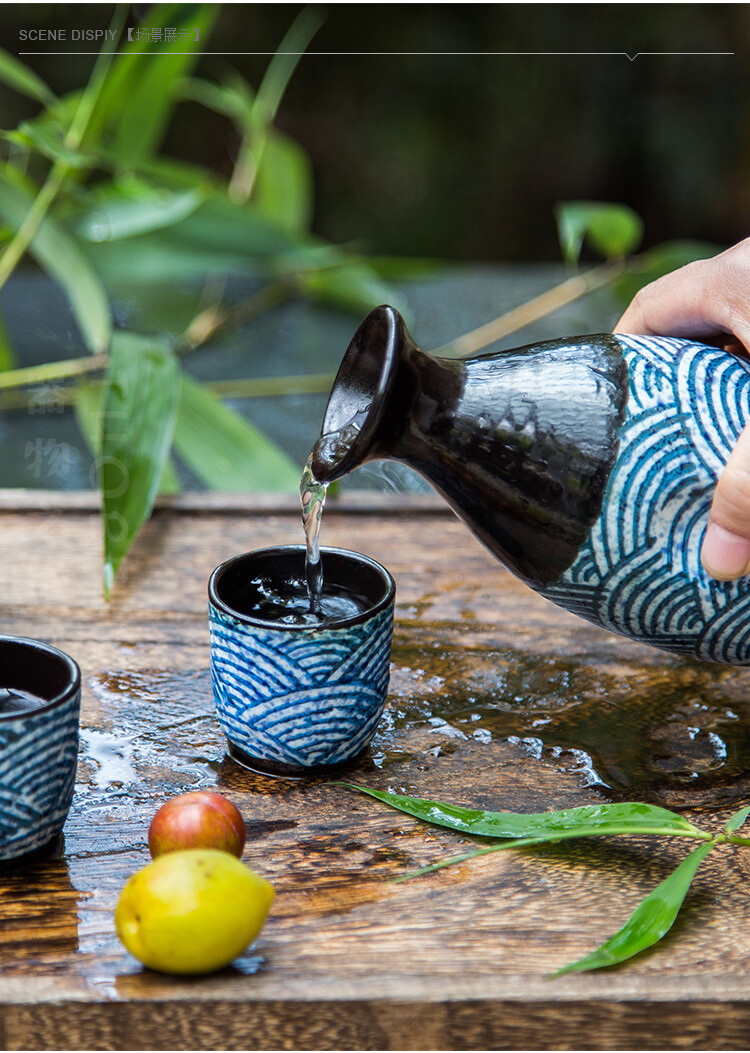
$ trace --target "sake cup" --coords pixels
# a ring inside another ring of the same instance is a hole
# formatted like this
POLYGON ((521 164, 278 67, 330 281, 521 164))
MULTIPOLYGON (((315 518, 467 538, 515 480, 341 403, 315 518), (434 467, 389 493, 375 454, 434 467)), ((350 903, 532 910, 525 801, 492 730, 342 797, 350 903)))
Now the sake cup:
POLYGON ((228 741, 229 753, 236 761, 257 772, 284 777, 322 776, 354 760, 367 748, 384 707, 388 688, 395 593, 395 583, 388 571, 370 557, 344 549, 324 548, 320 551, 325 585, 353 591, 366 601, 367 608, 354 616, 316 625, 290 625, 243 612, 242 595, 246 582, 260 576, 280 585, 293 579, 304 579, 305 547, 287 546, 254 551, 238 556, 217 567, 208 582, 212 685, 219 721, 228 741))
POLYGON ((36 640, 0 635, 0 861, 14 860, 43 848, 60 834, 68 814, 73 794, 77 766, 81 688, 80 669, 74 660, 56 648, 36 640))

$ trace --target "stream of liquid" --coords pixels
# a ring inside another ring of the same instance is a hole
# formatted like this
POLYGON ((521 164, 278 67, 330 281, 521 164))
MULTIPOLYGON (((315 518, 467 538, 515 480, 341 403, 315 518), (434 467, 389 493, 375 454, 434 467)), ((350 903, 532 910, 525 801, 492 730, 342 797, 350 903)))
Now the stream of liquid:
POLYGON ((312 467, 313 461, 330 465, 338 464, 360 432, 363 414, 359 414, 339 430, 320 436, 310 454, 303 470, 300 485, 300 496, 303 525, 306 543, 305 576, 310 615, 316 620, 323 622, 335 618, 350 617, 367 609, 366 601, 352 593, 333 595, 325 586, 319 541, 323 512, 329 483, 320 481, 315 477, 312 467))
POLYGON ((305 576, 307 585, 310 613, 320 614, 324 582, 319 540, 323 511, 325 503, 328 484, 317 481, 312 470, 313 451, 310 455, 303 470, 300 485, 300 496, 304 531, 306 543, 305 576))
POLYGON ((355 420, 333 434, 322 436, 315 445, 303 469, 300 484, 300 498, 306 546, 304 578, 293 578, 281 581, 265 576, 260 576, 246 583, 241 605, 243 611, 266 620, 288 625, 317 625, 352 618, 366 611, 370 605, 368 598, 343 585, 325 582, 319 542, 323 510, 329 483, 316 480, 312 467, 314 460, 333 464, 339 461, 359 433, 359 426, 355 420))

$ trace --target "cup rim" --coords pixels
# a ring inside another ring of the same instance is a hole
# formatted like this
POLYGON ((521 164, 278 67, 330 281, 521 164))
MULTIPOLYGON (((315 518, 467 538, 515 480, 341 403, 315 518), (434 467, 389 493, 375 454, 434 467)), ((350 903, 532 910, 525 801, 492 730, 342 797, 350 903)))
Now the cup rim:
POLYGON ((8 634, 0 634, 0 648, 7 643, 20 645, 32 651, 41 651, 62 661, 69 671, 69 682, 63 690, 44 704, 29 710, 6 713, 0 713, 0 723, 16 720, 30 718, 38 714, 48 712, 70 700, 81 688, 81 672, 77 662, 62 650, 50 644, 32 638, 16 636, 8 634))
POLYGON ((208 591, 210 604, 221 612, 230 616, 243 624, 254 627, 294 633, 312 633, 352 627, 370 620, 382 611, 388 608, 395 598, 396 586, 394 578, 382 564, 367 555, 352 550, 336 547, 320 546, 321 558, 327 554, 333 554, 370 567, 381 577, 385 588, 384 595, 375 603, 359 614, 346 618, 322 622, 318 625, 291 625, 261 618, 238 611, 227 604, 218 596, 217 587, 222 576, 233 566, 250 556, 257 557, 281 553, 305 553, 306 545, 270 546, 238 554, 216 567, 209 578, 208 591))

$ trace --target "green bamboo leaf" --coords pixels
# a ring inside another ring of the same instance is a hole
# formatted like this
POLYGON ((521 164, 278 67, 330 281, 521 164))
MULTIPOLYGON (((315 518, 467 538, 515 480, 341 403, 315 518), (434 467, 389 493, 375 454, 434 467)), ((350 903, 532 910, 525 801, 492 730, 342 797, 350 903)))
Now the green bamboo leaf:
MULTIPOLYGON (((116 126, 144 67, 144 60, 152 46, 149 33, 149 40, 139 34, 136 38, 122 45, 108 71, 86 127, 85 142, 98 148, 105 133, 116 126)), ((171 16, 177 17, 179 4, 161 4, 154 7, 146 18, 140 24, 139 28, 163 30, 171 16)))
MULTIPOLYGON (((222 86, 223 98, 213 94, 213 102, 215 106, 223 106, 223 112, 234 120, 240 133, 247 132, 253 123, 253 113, 252 109, 257 97, 255 91, 245 78, 235 71, 229 71, 225 82, 222 86)), ((270 117, 266 116, 256 120, 257 125, 267 126, 270 117)), ((299 59, 295 56, 295 64, 299 59)), ((210 98, 206 96, 206 104, 210 98)), ((277 104, 282 100, 279 96, 277 104)))
POLYGON ((408 320, 409 311, 401 296, 379 278, 376 272, 365 262, 356 261, 322 269, 300 273, 299 280, 301 291, 311 299, 359 314, 364 314, 380 304, 389 303, 398 309, 408 320))
POLYGON ((83 245, 86 255, 114 295, 132 287, 204 278, 213 274, 261 274, 257 260, 227 250, 219 244, 209 248, 201 248, 167 229, 127 239, 98 242, 88 242, 83 245))
POLYGON ((5 50, 0 48, 0 80, 18 92, 40 103, 48 108, 54 108, 58 102, 57 98, 45 82, 32 70, 18 58, 5 50))
MULTIPOLYGON (((161 155, 145 161, 139 166, 139 173, 148 178, 169 189, 178 190, 191 189, 198 185, 209 185, 213 179, 214 190, 218 190, 219 186, 214 175, 210 170, 199 165, 161 155)), ((110 160, 114 158, 104 151, 104 156, 110 160)))
POLYGON ((80 431, 93 457, 97 458, 101 457, 103 434, 103 422, 102 397, 105 389, 103 384, 79 383, 76 387, 76 396, 74 406, 76 421, 80 431))
POLYGON ((398 810, 434 825, 442 826, 475 836, 498 838, 534 838, 536 843, 582 837, 618 834, 659 834, 707 839, 709 835, 701 831, 682 816, 659 807, 635 802, 608 803, 549 812, 525 814, 487 811, 456 806, 440 802, 380 791, 359 785, 343 784, 375 798, 398 810))
POLYGON ((281 227, 292 232, 303 232, 310 226, 313 208, 313 179, 312 166, 307 154, 294 140, 277 132, 271 131, 268 137, 262 159, 257 171, 253 193, 253 202, 260 214, 274 221, 281 227))
POLYGON ((205 49, 206 41, 219 10, 219 4, 161 4, 155 6, 137 28, 142 31, 148 30, 148 39, 142 39, 140 34, 126 45, 109 70, 87 128, 85 142, 96 148, 110 135, 121 166, 131 167, 150 157, 158 146, 169 123, 176 100, 174 88, 198 61, 195 52, 205 49), (154 32, 162 36, 166 28, 189 31, 190 40, 172 43, 151 43, 154 32), (198 28, 199 40, 195 40, 193 31, 198 28))
POLYGON ((119 45, 121 35, 128 12, 128 4, 117 4, 107 31, 109 35, 99 52, 91 74, 85 88, 78 94, 72 118, 66 134, 66 144, 83 149, 83 139, 91 127, 91 120, 97 106, 101 101, 102 94, 113 66, 113 54, 112 45, 109 41, 110 36, 116 50, 119 45))
POLYGON ((89 164, 94 155, 77 147, 64 146, 65 139, 83 97, 84 89, 69 94, 56 102, 54 109, 45 109, 34 117, 20 123, 15 131, 3 133, 3 137, 26 146, 30 146, 54 160, 59 158, 51 156, 53 152, 60 155, 60 159, 69 167, 75 167, 74 160, 89 164))
POLYGON ((662 882, 636 909, 621 930, 603 943, 598 949, 587 956, 562 968, 552 975, 556 977, 567 973, 593 970, 619 964, 657 943, 672 927, 700 863, 713 848, 713 842, 708 842, 693 850, 669 877, 662 882))
POLYGON ((301 470, 276 444, 237 413, 220 401, 201 384, 184 376, 180 404, 174 436, 175 449, 191 469, 211 488, 230 491, 294 491, 298 489, 301 470))
POLYGON ((2 316, 0 314, 0 372, 5 372, 16 367, 16 357, 14 349, 10 341, 2 316))
POLYGON ((750 814, 750 806, 748 806, 735 813, 727 822, 725 826, 725 829, 728 834, 732 834, 742 827, 750 814))
POLYGON ((104 594, 109 595, 118 566, 152 509, 169 452, 180 393, 180 375, 175 356, 154 338, 121 332, 113 337, 103 408, 101 453, 97 463, 103 501, 104 551, 104 594))
POLYGON ((262 274, 277 270, 276 261, 293 250, 303 251, 303 239, 293 236, 260 214, 252 206, 232 204, 224 194, 214 193, 183 219, 162 230, 141 234, 127 241, 84 242, 82 246, 98 272, 111 284, 177 280, 203 276, 213 273, 262 274))
POLYGON ((65 132, 61 125, 55 121, 39 122, 23 121, 15 131, 1 133, 3 139, 35 150, 52 161, 73 169, 82 169, 93 166, 96 162, 94 156, 66 146, 64 140, 65 132))
POLYGON ((114 190, 105 195, 98 196, 92 207, 77 217, 74 228, 78 234, 90 241, 97 242, 128 238, 167 227, 184 219, 196 210, 205 198, 208 191, 199 187, 187 191, 174 193, 168 190, 150 189, 129 197, 114 190))
POLYGON ((310 6, 304 8, 296 18, 282 40, 277 51, 270 61, 252 104, 252 112, 250 116, 250 124, 256 126, 268 126, 275 116, 290 79, 302 55, 324 21, 319 9, 310 6))
POLYGON ((452 265, 444 260, 422 257, 375 256, 369 255, 366 260, 379 277, 386 281, 401 281, 427 279, 437 277, 449 272, 452 265))
MULTIPOLYGON (((101 456, 103 436, 103 418, 102 399, 105 389, 104 384, 95 384, 79 383, 76 387, 74 409, 77 423, 82 436, 95 459, 101 456)), ((171 459, 166 460, 159 487, 159 494, 172 494, 181 492, 182 487, 171 459)))
POLYGON ((167 24, 173 28, 190 30, 188 41, 181 41, 174 52, 166 50, 143 57, 138 76, 131 81, 131 89, 115 133, 114 150, 122 163, 132 167, 156 152, 168 127, 175 102, 173 87, 198 61, 193 52, 204 50, 207 37, 218 13, 218 4, 176 5, 179 9, 174 20, 167 24), (194 40, 193 29, 198 29, 199 41, 194 40))
POLYGON ((216 248, 220 247, 226 252, 236 253, 239 258, 268 257, 286 252, 298 245, 304 244, 304 240, 293 236, 250 206, 234 204, 223 193, 214 193, 191 214, 178 224, 170 228, 169 234, 174 238, 182 240, 196 247, 216 248))
POLYGON ((710 258, 722 250, 720 246, 700 241, 674 240, 656 246, 639 255, 629 262, 627 269, 612 285, 613 291, 623 305, 627 305, 642 287, 679 268, 697 260, 710 258))
POLYGON ((323 20, 318 10, 313 7, 306 7, 301 11, 284 37, 277 51, 271 59, 256 94, 242 78, 234 76, 230 89, 234 92, 233 106, 238 110, 234 121, 243 136, 229 186, 229 196, 237 202, 247 201, 254 192, 257 177, 268 147, 272 124, 290 79, 301 57, 323 20))
POLYGON ((643 222, 637 214, 626 205, 597 202, 575 201, 558 204, 555 210, 560 244, 566 262, 576 264, 579 260, 584 240, 588 241, 591 247, 606 259, 619 258, 633 251, 641 241, 643 234, 643 222))
POLYGON ((201 78, 184 77, 176 87, 176 94, 181 99, 197 102, 206 108, 237 121, 241 118, 246 108, 244 100, 239 98, 236 91, 230 87, 223 85, 218 85, 201 78))
POLYGON ((170 457, 165 462, 161 477, 159 483, 159 494, 168 495, 181 493, 183 489, 178 476, 174 463, 170 457))
MULTIPOLYGON (((79 327, 89 349, 95 353, 107 350, 112 331, 109 304, 103 285, 75 240, 66 229, 51 217, 47 215, 42 221, 28 249, 41 267, 64 288, 73 308, 79 327)), ((33 190, 23 177, 10 166, 4 164, 0 169, 0 215, 15 231, 20 228, 33 204, 33 190)))

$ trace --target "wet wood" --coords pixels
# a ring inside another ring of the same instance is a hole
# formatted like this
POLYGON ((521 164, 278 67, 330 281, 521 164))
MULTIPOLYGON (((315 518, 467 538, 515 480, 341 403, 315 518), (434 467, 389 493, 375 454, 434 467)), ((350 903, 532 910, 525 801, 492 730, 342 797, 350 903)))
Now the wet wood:
MULTIPOLYGON (((78 786, 63 840, 55 857, 0 873, 0 1043, 4 1049, 518 1049, 745 1048, 750 1046, 750 997, 745 979, 750 952, 750 853, 725 846, 703 864, 679 920, 660 948, 615 971, 547 980, 549 972, 589 951, 611 933, 687 852, 684 842, 625 838, 494 854, 397 885, 387 880, 471 847, 451 832, 429 828, 335 784, 268 780, 243 770, 227 757, 213 710, 208 669, 206 581, 215 564, 246 548, 301 542, 297 509, 270 498, 255 515, 237 498, 191 497, 162 505, 124 564, 110 605, 101 599, 99 518, 89 496, 14 496, 0 502, 2 632, 44 638, 71 653, 81 665, 85 683, 78 786), (187 981, 147 971, 124 951, 114 933, 113 910, 125 880, 149 860, 145 840, 149 819, 166 797, 196 787, 218 788, 239 805, 249 831, 244 860, 275 884, 278 898, 260 939, 231 969, 187 981)), ((457 521, 430 501, 420 503, 351 498, 325 512, 324 543, 354 547, 386 563, 399 583, 390 703, 369 753, 347 777, 373 786, 508 810, 535 811, 634 796, 681 809, 711 830, 748 799, 750 673, 680 661, 588 626, 531 593, 492 560, 457 521)))

